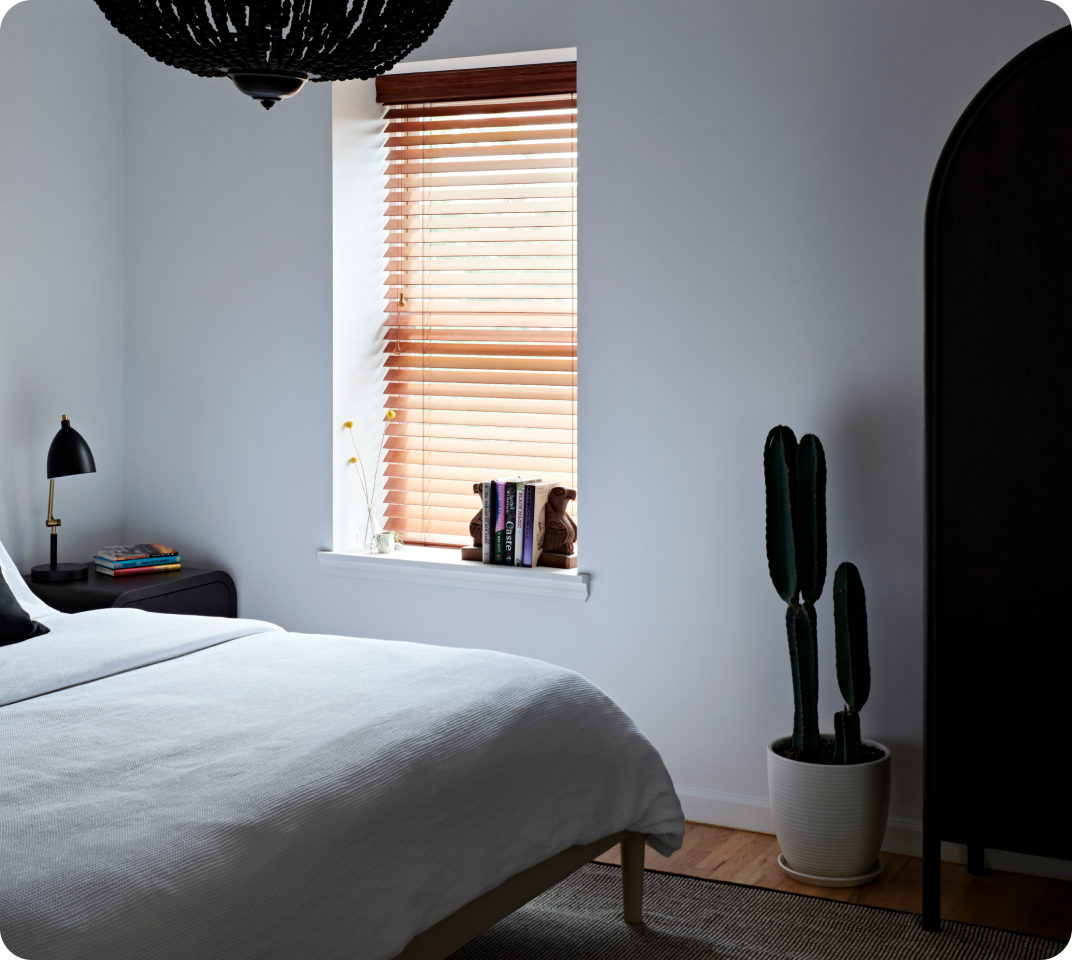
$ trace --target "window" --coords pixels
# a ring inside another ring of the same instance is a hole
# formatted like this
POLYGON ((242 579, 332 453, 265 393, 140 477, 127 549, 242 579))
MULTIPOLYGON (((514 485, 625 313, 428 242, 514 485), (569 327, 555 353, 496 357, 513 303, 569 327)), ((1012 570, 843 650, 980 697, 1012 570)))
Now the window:
POLYGON ((397 414, 388 424, 384 455, 386 527, 402 532, 408 542, 455 545, 470 542, 468 524, 480 505, 472 489, 475 481, 519 475, 576 486, 577 349, 576 326, 576 170, 577 116, 575 63, 380 77, 377 82, 377 100, 388 105, 387 282, 383 349, 385 357, 385 409, 397 414))

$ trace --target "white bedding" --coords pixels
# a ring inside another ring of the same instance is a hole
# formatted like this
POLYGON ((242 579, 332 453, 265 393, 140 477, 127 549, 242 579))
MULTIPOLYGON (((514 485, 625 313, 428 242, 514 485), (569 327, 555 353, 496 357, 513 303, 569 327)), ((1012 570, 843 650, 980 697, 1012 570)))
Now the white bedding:
POLYGON ((109 610, 69 615, 34 611, 52 633, 0 649, 0 835, 0 937, 15 955, 33 960, 88 960, 390 958, 420 932, 517 872, 567 848, 625 829, 648 833, 650 845, 667 854, 681 845, 684 818, 659 754, 611 700, 577 674, 538 661, 485 651, 284 632, 266 623, 109 610))

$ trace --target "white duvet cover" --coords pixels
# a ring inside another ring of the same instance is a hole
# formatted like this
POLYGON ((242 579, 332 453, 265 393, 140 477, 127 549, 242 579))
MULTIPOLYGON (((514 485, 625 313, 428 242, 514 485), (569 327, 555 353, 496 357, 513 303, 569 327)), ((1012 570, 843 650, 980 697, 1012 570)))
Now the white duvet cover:
POLYGON ((396 955, 412 937, 515 873, 567 848, 625 829, 645 832, 654 848, 668 854, 682 843, 683 817, 669 777, 655 750, 611 699, 576 674, 542 662, 486 651, 285 632, 267 623, 110 610, 69 615, 34 611, 53 632, 0 650, 0 936, 14 955, 31 960, 242 960, 246 958, 379 960, 396 955))

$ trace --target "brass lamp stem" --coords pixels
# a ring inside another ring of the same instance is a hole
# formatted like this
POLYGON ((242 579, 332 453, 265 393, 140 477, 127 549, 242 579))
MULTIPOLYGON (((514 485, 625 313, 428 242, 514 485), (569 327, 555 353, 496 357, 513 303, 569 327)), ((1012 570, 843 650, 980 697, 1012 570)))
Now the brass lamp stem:
POLYGON ((52 535, 56 535, 57 529, 61 524, 61 520, 53 517, 54 479, 50 479, 50 484, 48 504, 48 516, 46 520, 46 526, 49 527, 52 535))
POLYGON ((50 561, 49 566, 51 570, 57 570, 57 558, 58 552, 57 545, 58 541, 57 534, 61 521, 53 516, 54 479, 50 478, 50 485, 48 509, 48 516, 46 521, 46 525, 50 530, 50 561))

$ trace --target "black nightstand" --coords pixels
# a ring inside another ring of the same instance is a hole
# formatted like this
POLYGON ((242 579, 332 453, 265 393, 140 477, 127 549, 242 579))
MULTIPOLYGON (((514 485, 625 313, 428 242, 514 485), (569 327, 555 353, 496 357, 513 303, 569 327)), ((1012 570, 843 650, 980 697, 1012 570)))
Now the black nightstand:
POLYGON ((225 572, 183 566, 179 571, 114 578, 99 573, 91 566, 87 580, 56 582, 35 582, 28 575, 24 578, 32 592, 43 601, 61 612, 73 613, 110 607, 129 607, 153 612, 224 617, 237 617, 237 595, 233 579, 225 572))

